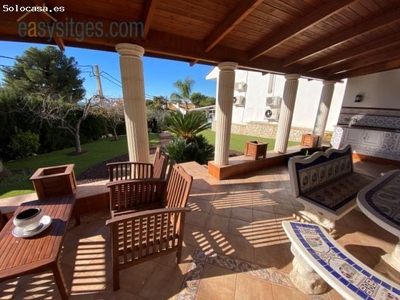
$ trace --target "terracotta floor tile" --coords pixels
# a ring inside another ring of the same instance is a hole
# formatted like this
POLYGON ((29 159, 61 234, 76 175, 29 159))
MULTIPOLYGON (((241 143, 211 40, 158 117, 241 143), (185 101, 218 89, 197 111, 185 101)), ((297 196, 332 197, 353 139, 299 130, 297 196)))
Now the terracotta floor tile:
POLYGON ((229 224, 229 226, 228 233, 231 234, 247 238, 251 238, 252 232, 252 222, 235 219, 231 218, 229 224))
POLYGON ((142 297, 148 299, 169 299, 179 294, 184 275, 179 269, 169 267, 164 265, 159 264, 148 277, 142 289, 138 295, 142 297))
POLYGON ((204 201, 201 199, 194 199, 194 200, 190 198, 189 199, 187 206, 191 209, 192 212, 196 211, 200 211, 205 213, 209 213, 211 209, 212 205, 213 204, 209 201, 204 201))
POLYGON ((243 274, 237 274, 236 282, 235 295, 235 299, 240 300, 268 299, 272 299, 273 295, 272 294, 272 285, 270 282, 247 275, 243 274))
MULTIPOLYGON (((185 222, 188 224, 190 224, 201 227, 204 227, 206 223, 208 217, 208 213, 207 213, 200 211, 192 211, 186 215, 185 222)), ((190 205, 189 206, 190 208, 190 205)))
POLYGON ((202 273, 202 279, 199 286, 198 290, 197 295, 206 299, 234 299, 235 289, 236 273, 232 271, 219 267, 210 265, 206 265, 202 273))
POLYGON ((231 213, 231 218, 240 220, 245 221, 249 221, 250 223, 253 219, 253 212, 251 208, 233 207, 231 213))
POLYGON ((229 218, 231 216, 231 212, 232 208, 231 209, 230 203, 224 203, 213 201, 212 206, 210 210, 209 214, 216 215, 229 218))
POLYGON ((255 248, 254 252, 255 254, 255 263, 270 268, 275 268, 283 271, 290 272, 292 268, 291 269, 292 264, 293 256, 290 250, 290 244, 285 245, 279 244, 277 245, 273 245, 255 248))
POLYGON ((273 299, 276 300, 285 300, 292 299, 301 300, 305 299, 310 300, 310 296, 305 294, 298 290, 293 288, 290 288, 274 284, 273 286, 272 284, 272 291, 273 299))
POLYGON ((152 273, 152 272, 160 265, 152 261, 146 262, 120 271, 120 285, 121 289, 128 292, 132 294, 139 295, 140 292, 144 287, 149 277, 152 273))
POLYGON ((227 242, 223 249, 224 250, 223 254, 244 260, 250 262, 254 262, 254 249, 253 245, 249 242, 249 240, 243 237, 238 236, 229 234, 227 234, 225 238, 227 242))
POLYGON ((205 228, 215 230, 222 232, 228 232, 229 222, 229 218, 222 216, 213 214, 209 214, 209 215, 206 222, 205 228))

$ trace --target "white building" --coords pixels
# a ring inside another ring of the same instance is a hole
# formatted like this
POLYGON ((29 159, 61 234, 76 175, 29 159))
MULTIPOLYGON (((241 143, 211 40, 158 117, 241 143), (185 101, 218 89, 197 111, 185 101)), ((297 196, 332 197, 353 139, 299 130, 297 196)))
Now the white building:
MULTIPOLYGON (((236 133, 249 135, 275 138, 277 123, 279 119, 280 108, 284 89, 285 79, 284 75, 267 74, 263 74, 259 72, 240 70, 235 70, 235 84, 234 101, 232 115, 232 133, 236 133)), ((322 81, 310 80, 300 78, 297 92, 295 108, 292 121, 292 130, 290 140, 299 140, 302 134, 307 133, 312 133, 318 110, 323 85, 322 81)), ((338 119, 345 90, 346 83, 336 83, 326 128, 327 131, 333 131, 338 119)), ((218 95, 218 80, 219 68, 214 68, 206 77, 207 80, 217 80, 217 88, 216 95, 218 95)))

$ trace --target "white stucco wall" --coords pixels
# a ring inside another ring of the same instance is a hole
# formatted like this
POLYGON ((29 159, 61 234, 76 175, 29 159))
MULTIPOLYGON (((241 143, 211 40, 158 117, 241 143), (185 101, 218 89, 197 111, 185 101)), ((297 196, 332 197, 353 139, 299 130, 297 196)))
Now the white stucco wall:
MULTIPOLYGON (((267 109, 266 100, 267 97, 278 96, 282 97, 284 88, 285 80, 284 75, 275 75, 267 74, 263 75, 259 72, 253 72, 241 70, 236 70, 235 82, 243 82, 247 84, 247 89, 243 93, 235 90, 234 97, 243 96, 246 98, 244 107, 233 106, 232 119, 232 123, 243 124, 250 122, 254 122, 277 123, 264 119, 265 110, 267 109), (271 77, 275 79, 271 90, 268 90, 271 77)), ((304 128, 313 129, 316 117, 323 84, 322 81, 310 81, 306 79, 299 79, 299 86, 296 100, 295 109, 292 121, 292 126, 304 128)), ((326 130, 333 131, 333 127, 337 122, 341 107, 346 83, 336 83, 326 130)), ((218 69, 214 68, 206 77, 208 79, 218 79, 218 69)), ((218 80, 217 82, 217 96, 218 94, 218 80)))
POLYGON ((347 87, 344 95, 343 104, 344 107, 368 107, 400 109, 400 69, 363 76, 348 79, 347 87), (358 93, 364 96, 362 102, 355 102, 355 97, 358 93))

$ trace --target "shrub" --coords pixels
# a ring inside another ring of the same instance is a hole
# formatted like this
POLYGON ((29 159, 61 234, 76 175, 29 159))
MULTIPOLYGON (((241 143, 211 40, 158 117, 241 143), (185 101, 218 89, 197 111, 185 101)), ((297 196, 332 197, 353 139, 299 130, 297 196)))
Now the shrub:
POLYGON ((179 163, 191 161, 195 161, 200 164, 206 164, 208 161, 213 159, 214 153, 214 146, 209 143, 206 138, 202 135, 193 136, 193 137, 187 141, 182 138, 178 138, 174 139, 171 143, 166 146, 166 149, 172 159, 179 163))
POLYGON ((170 156, 170 158, 174 160, 178 163, 188 161, 186 157, 185 156, 187 145, 185 140, 181 138, 174 138, 169 144, 165 146, 166 150, 170 156))
POLYGON ((31 132, 32 131, 27 131, 25 132, 21 131, 17 128, 15 128, 16 134, 12 137, 11 142, 14 153, 17 157, 23 157, 28 156, 36 152, 37 152, 38 149, 40 145, 39 140, 39 135, 31 132))

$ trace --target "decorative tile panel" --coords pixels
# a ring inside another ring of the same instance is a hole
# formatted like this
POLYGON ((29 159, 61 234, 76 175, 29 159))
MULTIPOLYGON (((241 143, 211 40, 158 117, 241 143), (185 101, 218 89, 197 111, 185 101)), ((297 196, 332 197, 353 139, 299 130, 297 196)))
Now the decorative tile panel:
POLYGON ((356 124, 359 126, 363 126, 379 128, 390 129, 400 129, 400 110, 393 109, 389 109, 363 108, 358 108, 342 107, 339 117, 338 121, 338 125, 343 125, 356 124))

